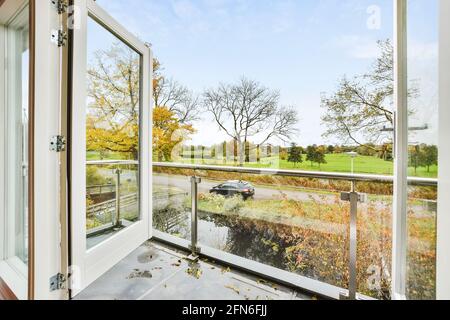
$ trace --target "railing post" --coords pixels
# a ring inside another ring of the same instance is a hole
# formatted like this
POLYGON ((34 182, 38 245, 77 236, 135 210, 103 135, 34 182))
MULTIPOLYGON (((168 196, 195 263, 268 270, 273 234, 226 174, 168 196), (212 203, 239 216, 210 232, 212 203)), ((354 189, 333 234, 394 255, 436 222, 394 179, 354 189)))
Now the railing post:
POLYGON ((191 180, 191 208, 192 206, 191 213, 191 243, 190 248, 192 252, 192 256, 191 257, 195 259, 200 252, 200 248, 198 246, 198 184, 201 183, 201 178, 192 175, 191 180))
POLYGON ((122 226, 120 214, 120 208, 121 202, 120 204, 121 190, 120 186, 121 182, 121 175, 122 171, 119 167, 115 170, 116 178, 116 197, 115 210, 115 214, 113 222, 113 227, 115 228, 119 228, 122 226))
POLYGON ((352 300, 356 300, 357 288, 357 224, 358 206, 358 202, 362 203, 366 201, 366 195, 357 193, 356 190, 356 181, 352 180, 351 183, 351 192, 341 194, 341 200, 345 201, 350 202, 350 213, 349 236, 349 272, 349 279, 348 294, 341 294, 341 299, 352 300))

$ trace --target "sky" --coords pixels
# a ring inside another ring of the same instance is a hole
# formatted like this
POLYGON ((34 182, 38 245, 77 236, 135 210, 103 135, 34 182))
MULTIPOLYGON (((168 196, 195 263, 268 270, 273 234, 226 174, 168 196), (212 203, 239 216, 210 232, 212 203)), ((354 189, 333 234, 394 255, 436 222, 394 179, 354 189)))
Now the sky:
MULTIPOLYGON (((323 110, 320 106, 321 93, 333 94, 342 76, 350 77, 367 72, 378 55, 377 40, 393 39, 393 0, 126 0, 97 0, 114 18, 143 41, 151 43, 155 55, 163 65, 165 75, 176 80, 198 94, 221 83, 234 83, 244 76, 281 93, 281 105, 294 106, 299 115, 298 132, 291 140, 301 145, 340 143, 335 140, 322 138, 325 129, 320 120, 323 110)), ((409 47, 409 78, 419 84, 421 97, 411 102, 411 106, 416 112, 410 123, 415 126, 428 125, 431 129, 414 134, 410 140, 416 142, 437 143, 437 0, 409 0, 409 47)), ((220 131, 208 114, 202 113, 202 119, 194 124, 197 132, 192 139, 192 144, 208 146, 226 139, 224 133, 220 131)), ((101 43, 108 40, 93 36, 94 41, 101 43)))

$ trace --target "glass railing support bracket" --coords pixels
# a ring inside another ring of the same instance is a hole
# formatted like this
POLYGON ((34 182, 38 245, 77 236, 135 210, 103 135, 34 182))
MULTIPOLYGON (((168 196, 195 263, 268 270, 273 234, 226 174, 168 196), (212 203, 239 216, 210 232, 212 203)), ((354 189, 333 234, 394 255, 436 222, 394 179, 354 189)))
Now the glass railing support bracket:
POLYGON ((192 175, 191 180, 191 205, 192 209, 191 214, 191 243, 190 247, 193 257, 197 257, 200 252, 200 248, 198 246, 198 186, 201 182, 201 178, 192 175))
POLYGON ((341 200, 343 201, 350 202, 350 214, 349 237, 350 241, 349 252, 349 264, 348 268, 349 272, 349 280, 348 293, 341 294, 340 298, 343 300, 356 300, 357 294, 357 225, 358 203, 363 203, 367 202, 367 194, 360 194, 356 192, 356 183, 352 180, 352 185, 351 192, 347 192, 341 193, 341 200))

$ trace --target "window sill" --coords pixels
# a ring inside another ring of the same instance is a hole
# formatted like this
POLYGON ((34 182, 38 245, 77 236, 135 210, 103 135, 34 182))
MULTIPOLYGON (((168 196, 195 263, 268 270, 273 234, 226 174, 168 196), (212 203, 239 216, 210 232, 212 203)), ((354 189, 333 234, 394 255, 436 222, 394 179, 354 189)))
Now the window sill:
POLYGON ((23 273, 25 266, 16 256, 6 261, 0 261, 0 277, 3 281, 10 289, 15 296, 20 300, 27 300, 28 294, 27 277, 23 273))

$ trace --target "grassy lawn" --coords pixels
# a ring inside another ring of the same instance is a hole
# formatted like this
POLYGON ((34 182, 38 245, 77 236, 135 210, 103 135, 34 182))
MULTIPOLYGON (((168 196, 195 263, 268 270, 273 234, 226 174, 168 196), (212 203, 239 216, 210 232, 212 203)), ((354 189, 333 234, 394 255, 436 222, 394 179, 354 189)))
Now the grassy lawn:
POLYGON ((87 161, 91 161, 108 160, 127 160, 126 155, 126 154, 118 152, 108 152, 102 159, 99 153, 99 152, 92 151, 88 151, 87 154, 87 161))
MULTIPOLYGON (((347 173, 351 172, 351 161, 349 156, 345 154, 327 154, 326 159, 327 163, 320 166, 306 162, 300 163, 295 165, 285 160, 281 160, 276 157, 261 159, 260 163, 253 162, 245 164, 245 167, 260 168, 269 168, 293 170, 333 172, 347 173)), ((358 156, 354 161, 354 172, 364 174, 392 175, 394 167, 393 162, 381 160, 377 157, 365 156, 358 156)), ((228 166, 233 166, 236 164, 232 161, 224 162, 225 161, 210 159, 197 159, 193 160, 189 159, 180 159, 176 162, 187 164, 223 165, 228 166)), ((432 166, 429 173, 426 168, 418 168, 416 173, 414 168, 409 168, 409 175, 414 176, 428 178, 437 178, 438 166, 432 166)), ((123 153, 109 153, 104 156, 104 160, 126 160, 123 153)), ((102 160, 98 152, 87 152, 87 161, 102 160)))
MULTIPOLYGON (((328 154, 326 157, 327 164, 322 164, 320 167, 316 164, 311 164, 309 161, 294 165, 286 160, 280 160, 275 157, 262 159, 260 163, 246 163, 245 167, 262 168, 273 168, 297 170, 308 171, 339 172, 346 173, 351 172, 351 161, 349 156, 345 154, 328 154)), ((393 162, 383 160, 377 157, 365 156, 359 156, 354 161, 354 169, 355 173, 389 175, 393 175, 394 166, 393 162)), ((426 168, 417 168, 417 174, 413 168, 409 168, 409 175, 413 176, 434 178, 437 177, 438 166, 432 166, 429 173, 426 168)), ((220 160, 206 159, 203 162, 200 158, 193 161, 189 159, 180 159, 179 162, 189 164, 189 163, 213 165, 223 165, 232 166, 236 163, 228 161, 227 164, 220 160)))

